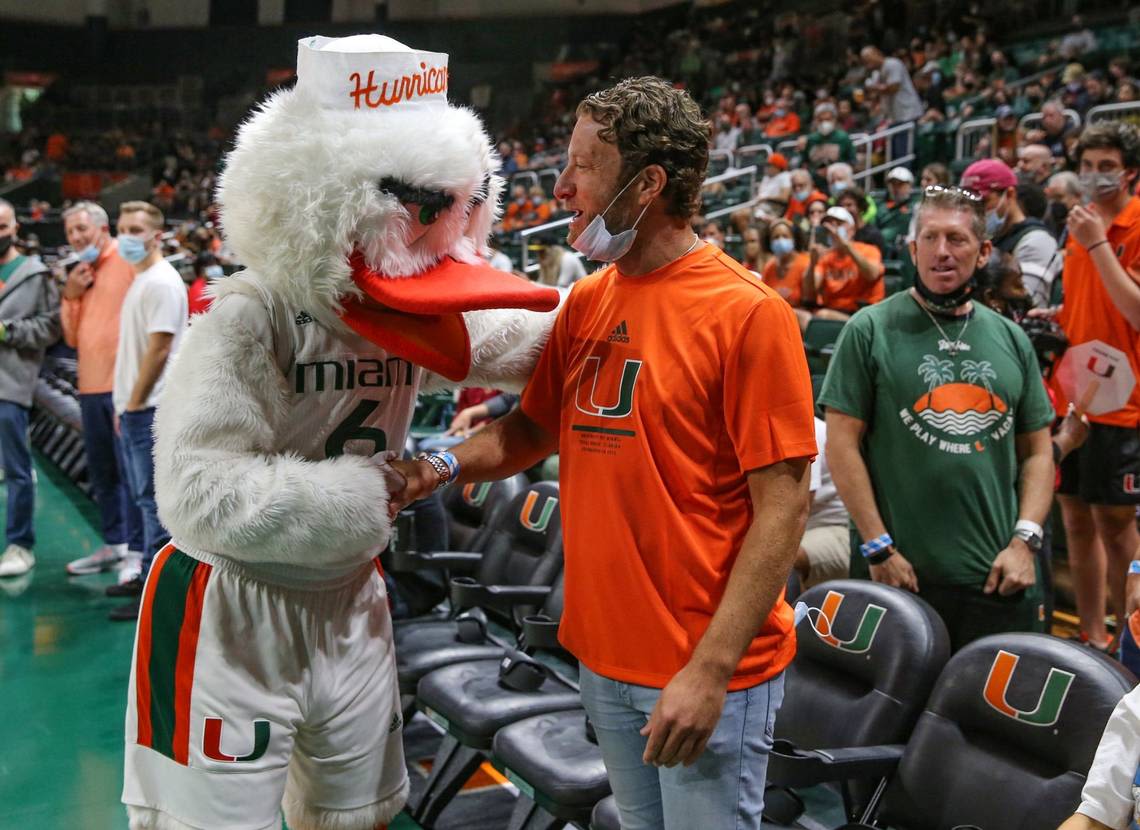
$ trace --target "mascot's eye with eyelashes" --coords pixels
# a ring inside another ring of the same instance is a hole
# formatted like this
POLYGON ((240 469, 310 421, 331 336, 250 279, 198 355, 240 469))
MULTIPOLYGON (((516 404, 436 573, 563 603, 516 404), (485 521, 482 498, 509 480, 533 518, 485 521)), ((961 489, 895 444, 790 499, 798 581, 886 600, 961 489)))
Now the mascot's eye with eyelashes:
POLYGON ((454 202, 454 196, 442 190, 435 190, 413 186, 392 177, 384 177, 379 183, 379 190, 393 196, 403 205, 415 204, 419 207, 418 221, 423 225, 431 225, 436 221, 441 213, 451 207, 454 202))

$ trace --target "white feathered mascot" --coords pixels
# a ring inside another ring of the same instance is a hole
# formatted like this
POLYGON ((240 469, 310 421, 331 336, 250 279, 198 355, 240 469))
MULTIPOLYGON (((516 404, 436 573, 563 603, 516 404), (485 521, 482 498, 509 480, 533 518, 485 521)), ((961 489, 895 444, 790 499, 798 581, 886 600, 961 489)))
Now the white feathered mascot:
POLYGON ((133 829, 279 830, 282 806, 291 830, 374 830, 393 818, 408 795, 390 619, 378 557, 390 536, 385 451, 403 448, 419 390, 444 380, 515 389, 528 377, 552 322, 558 294, 487 267, 478 252, 494 220, 502 185, 489 139, 474 113, 447 104, 447 55, 418 52, 377 34, 338 39, 310 38, 299 43, 298 85, 267 100, 242 127, 219 186, 226 237, 246 270, 218 284, 213 309, 194 322, 170 371, 156 420, 155 473, 159 512, 174 541, 155 558, 143 596, 128 700, 124 794, 133 829))

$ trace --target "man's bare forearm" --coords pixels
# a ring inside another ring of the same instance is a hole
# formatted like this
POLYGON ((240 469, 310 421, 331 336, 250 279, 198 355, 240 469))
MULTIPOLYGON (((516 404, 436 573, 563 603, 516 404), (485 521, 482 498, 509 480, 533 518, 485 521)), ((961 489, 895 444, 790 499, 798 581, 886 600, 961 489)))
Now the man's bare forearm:
POLYGON ((1018 454, 1021 458, 1021 469, 1019 487, 1019 518, 1024 518, 1043 526, 1048 515, 1053 499, 1054 468, 1051 441, 1048 429, 1043 429, 1016 437, 1018 454))
POLYGON ((793 459, 753 473, 749 477, 755 513, 732 570, 723 596, 709 625, 694 651, 690 663, 699 666, 727 685, 745 652, 768 616, 786 582, 801 541, 808 514, 809 494, 809 463, 807 459, 793 459))
POLYGON ((525 414, 520 407, 494 422, 451 450, 461 465, 458 483, 500 480, 527 469, 557 451, 557 436, 551 434, 525 414))
POLYGON ((138 376, 127 405, 128 410, 144 409, 152 391, 163 371, 170 355, 173 336, 163 333, 150 334, 146 351, 140 363, 138 376))
POLYGON ((861 422, 845 414, 829 410, 827 418, 828 433, 826 456, 834 484, 841 499, 846 507, 863 539, 874 539, 887 531, 874 498, 874 492, 869 473, 859 447, 861 422))

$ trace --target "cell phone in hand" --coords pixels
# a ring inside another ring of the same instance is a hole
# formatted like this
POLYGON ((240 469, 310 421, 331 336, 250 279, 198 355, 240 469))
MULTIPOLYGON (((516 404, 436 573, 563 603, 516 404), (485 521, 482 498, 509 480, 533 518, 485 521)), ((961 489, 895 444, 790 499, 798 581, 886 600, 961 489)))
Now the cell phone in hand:
POLYGON ((831 234, 825 226, 819 225, 813 229, 814 242, 823 247, 829 248, 832 247, 832 241, 831 234))

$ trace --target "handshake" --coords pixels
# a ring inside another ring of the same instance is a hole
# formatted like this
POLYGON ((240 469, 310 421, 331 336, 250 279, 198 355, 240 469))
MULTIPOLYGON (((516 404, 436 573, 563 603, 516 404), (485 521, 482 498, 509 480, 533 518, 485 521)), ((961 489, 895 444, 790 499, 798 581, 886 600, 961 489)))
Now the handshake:
POLYGON ((409 460, 393 459, 383 463, 382 469, 389 487, 389 503, 388 508, 389 518, 393 520, 400 511, 410 504, 431 494, 441 485, 442 478, 431 464, 423 460, 409 460))

